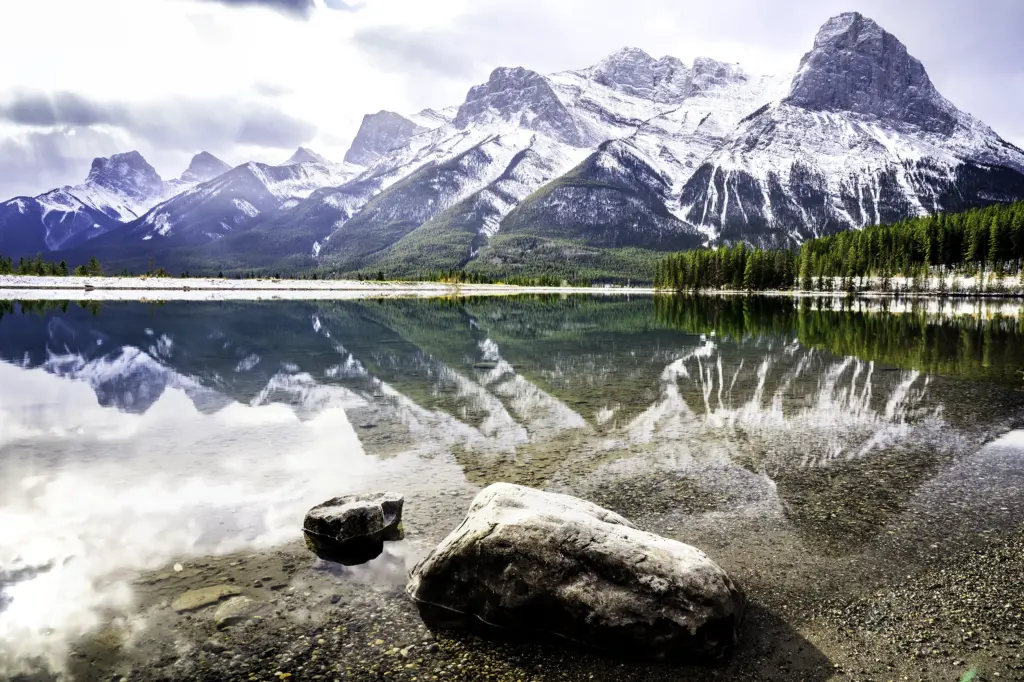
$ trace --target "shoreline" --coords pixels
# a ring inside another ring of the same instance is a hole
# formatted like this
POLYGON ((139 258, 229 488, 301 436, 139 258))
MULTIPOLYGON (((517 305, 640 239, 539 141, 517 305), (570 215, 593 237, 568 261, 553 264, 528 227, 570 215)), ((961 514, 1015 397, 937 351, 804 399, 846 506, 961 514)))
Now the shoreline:
POLYGON ((626 287, 520 286, 501 284, 456 284, 414 281, 305 280, 273 279, 238 280, 213 278, 75 277, 49 277, 14 275, 0 276, 0 301, 21 298, 26 291, 42 293, 35 298, 68 298, 54 294, 75 292, 75 298, 138 299, 140 293, 174 294, 174 298, 242 299, 258 297, 289 298, 349 298, 401 296, 436 297, 441 296, 530 294, 650 295, 658 292, 652 287, 626 287))

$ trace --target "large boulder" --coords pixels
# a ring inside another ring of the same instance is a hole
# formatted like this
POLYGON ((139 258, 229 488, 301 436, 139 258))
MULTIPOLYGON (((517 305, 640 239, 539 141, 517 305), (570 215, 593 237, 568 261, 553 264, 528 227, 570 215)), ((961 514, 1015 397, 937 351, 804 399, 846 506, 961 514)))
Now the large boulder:
POLYGON ((380 555, 383 550, 383 542, 402 539, 403 533, 401 522, 404 498, 398 493, 371 493, 350 495, 334 498, 312 508, 305 517, 303 529, 307 547, 322 559, 347 565, 354 565, 364 563, 380 555))
POLYGON ((638 529, 621 516, 581 499, 500 482, 479 492, 461 525, 413 569, 407 588, 427 626, 440 629, 481 629, 548 639, 561 638, 605 651, 652 658, 697 659, 718 658, 727 653, 737 641, 745 606, 745 596, 726 573, 700 549, 638 529))

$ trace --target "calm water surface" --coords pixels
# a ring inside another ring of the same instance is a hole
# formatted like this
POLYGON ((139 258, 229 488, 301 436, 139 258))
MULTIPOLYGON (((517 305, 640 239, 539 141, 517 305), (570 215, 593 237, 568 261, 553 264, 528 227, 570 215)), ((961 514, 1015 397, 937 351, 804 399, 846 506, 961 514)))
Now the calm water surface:
POLYGON ((839 300, 590 298, 549 297, 338 302, 0 303, 0 676, 28 659, 58 666, 77 636, 140 610, 134 577, 194 557, 260 550, 296 542, 304 511, 329 497, 351 491, 389 488, 406 494, 409 541, 391 550, 395 580, 458 522, 474 492, 492 481, 508 481, 580 495, 623 513, 642 526, 700 546, 736 575, 754 597, 762 587, 815 595, 884 588, 937 555, 1019 530, 1024 519, 1023 485, 1024 327, 1013 304, 967 304, 950 311, 934 303, 847 306, 839 300))

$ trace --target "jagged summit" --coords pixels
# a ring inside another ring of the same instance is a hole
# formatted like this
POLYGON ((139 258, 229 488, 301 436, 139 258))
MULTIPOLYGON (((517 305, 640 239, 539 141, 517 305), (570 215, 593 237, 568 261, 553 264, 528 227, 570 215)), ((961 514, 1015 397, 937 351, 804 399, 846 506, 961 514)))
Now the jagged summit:
POLYGON ((213 178, 227 171, 231 168, 228 164, 206 151, 202 151, 193 157, 188 167, 182 175, 180 181, 188 183, 199 183, 213 178))
POLYGON ((981 122, 959 110, 937 92, 921 63, 909 54, 904 44, 872 20, 854 12, 833 17, 822 26, 792 81, 788 95, 748 114, 730 135, 700 165, 682 189, 680 199, 685 219, 723 241, 743 240, 763 244, 794 244, 810 237, 942 211, 953 211, 998 201, 1012 201, 1024 195, 1024 155, 981 122))
POLYGON ((587 70, 590 79, 607 87, 635 96, 660 102, 679 102, 689 94, 691 80, 691 73, 681 60, 669 55, 656 60, 643 50, 633 47, 625 47, 608 56, 596 65, 587 70))
POLYGON ((677 58, 669 55, 656 59, 640 48, 624 47, 601 60, 598 64, 574 73, 581 77, 627 95, 662 104, 678 104, 690 97, 715 88, 748 81, 749 77, 738 64, 730 64, 706 57, 696 57, 691 68, 677 58))
POLYGON ((813 47, 802 59, 786 102, 813 111, 843 111, 906 123, 927 129, 948 134, 956 123, 956 110, 936 90, 920 61, 910 55, 903 43, 872 20, 855 11, 830 18, 818 32, 813 47))
POLYGON ((94 159, 86 180, 87 185, 123 193, 128 197, 139 198, 159 193, 162 189, 163 181, 157 172, 138 151, 130 151, 108 157, 99 157, 94 159))
POLYGON ((330 163, 327 159, 313 151, 305 147, 300 146, 292 156, 286 161, 284 165, 290 165, 304 163, 314 163, 324 165, 329 165, 330 163))
POLYGON ((739 64, 722 62, 708 57, 695 57, 691 71, 691 94, 707 91, 712 88, 748 81, 750 77, 739 64))
POLYGON ((351 145, 344 158, 345 162, 361 166, 368 166, 385 154, 401 146, 413 136, 428 129, 397 113, 390 111, 382 110, 374 114, 368 114, 364 116, 359 129, 351 145))
POLYGON ((840 14, 830 18, 820 27, 812 47, 818 48, 839 36, 855 31, 862 34, 866 37, 873 36, 880 37, 886 33, 874 20, 866 17, 859 12, 853 11, 840 14))
POLYGON ((472 124, 487 125, 500 122, 515 124, 522 128, 544 133, 567 144, 581 147, 584 143, 584 138, 572 115, 554 90, 550 81, 539 73, 522 67, 500 67, 493 70, 487 82, 471 88, 464 102, 460 107, 454 121, 456 127, 464 129, 472 124))

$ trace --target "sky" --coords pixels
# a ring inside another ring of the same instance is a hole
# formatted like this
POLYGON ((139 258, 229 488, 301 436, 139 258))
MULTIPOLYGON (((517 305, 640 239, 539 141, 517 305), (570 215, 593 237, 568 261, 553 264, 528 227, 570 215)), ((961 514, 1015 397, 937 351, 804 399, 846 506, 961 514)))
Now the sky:
POLYGON ((1018 33, 1024 22, 1024 3, 1019 0, 779 0, 714 0, 320 0, 4 0, 0 14, 6 29, 0 49, 0 199, 83 181, 94 157, 138 149, 165 179, 179 176, 194 153, 207 150, 233 165, 250 160, 281 163, 301 144, 340 162, 364 114, 386 109, 405 113, 460 104, 471 85, 483 82, 496 66, 522 66, 546 73, 589 66, 623 46, 639 47, 656 57, 673 55, 688 63, 697 55, 740 64, 750 73, 789 73, 810 47, 818 27, 833 14, 858 10, 898 37, 925 66, 939 91, 962 109, 980 118, 1006 139, 1024 148, 1024 44, 1018 33))

